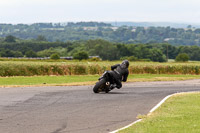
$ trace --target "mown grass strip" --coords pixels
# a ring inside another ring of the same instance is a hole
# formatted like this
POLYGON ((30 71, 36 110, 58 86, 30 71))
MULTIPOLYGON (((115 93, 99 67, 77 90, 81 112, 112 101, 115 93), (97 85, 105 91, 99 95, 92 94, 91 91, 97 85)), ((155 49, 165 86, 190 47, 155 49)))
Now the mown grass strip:
MULTIPOLYGON (((22 86, 54 86, 61 85, 59 86, 72 85, 91 85, 95 84, 100 76, 101 75, 72 75, 70 76, 34 76, 26 77, 22 76, 10 77, 0 77, 0 86, 3 87, 22 86)), ((195 79, 200 78, 200 75, 173 75, 161 74, 163 75, 155 74, 136 74, 132 75, 131 73, 128 78, 128 82, 135 82, 154 81, 171 81, 180 80, 195 79)))
POLYGON ((178 94, 167 99, 165 103, 160 106, 159 108, 149 115, 143 115, 142 117, 142 121, 137 123, 130 127, 119 132, 120 133, 199 133, 200 131, 200 94, 199 92, 197 93, 186 93, 178 94))

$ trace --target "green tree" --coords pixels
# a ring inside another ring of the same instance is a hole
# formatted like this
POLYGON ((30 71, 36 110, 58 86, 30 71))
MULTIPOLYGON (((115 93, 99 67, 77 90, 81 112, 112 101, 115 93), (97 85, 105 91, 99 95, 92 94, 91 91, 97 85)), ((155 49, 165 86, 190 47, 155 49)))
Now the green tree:
POLYGON ((186 62, 190 59, 189 58, 188 54, 184 53, 180 53, 180 55, 179 53, 175 60, 177 62, 186 62))
POLYGON ((73 58, 76 59, 80 60, 87 59, 89 58, 88 53, 84 51, 79 51, 75 53, 74 52, 73 58))
POLYGON ((189 54, 190 60, 194 60, 199 61, 200 59, 200 47, 198 46, 191 46, 192 52, 189 54))
POLYGON ((60 59, 60 56, 56 53, 52 54, 50 57, 50 59, 54 59, 55 60, 60 59))
POLYGON ((46 37, 42 35, 38 35, 36 39, 38 41, 47 41, 46 37))
POLYGON ((27 57, 37 57, 37 55, 34 51, 30 50, 26 52, 25 55, 27 57))
POLYGON ((18 51, 15 51, 14 54, 15 57, 23 57, 23 56, 22 52, 18 51))
POLYGON ((6 36, 4 41, 7 42, 16 42, 16 37, 12 36, 13 35, 10 35, 6 36))
MULTIPOLYGON (((148 49, 147 45, 141 44, 137 45, 136 45, 135 51, 136 53, 136 57, 139 59, 149 59, 151 57, 151 53, 149 47, 148 49)), ((134 53, 133 55, 135 55, 134 53)))
POLYGON ((131 56, 132 55, 127 46, 128 45, 122 44, 117 44, 116 47, 117 45, 117 50, 119 51, 117 51, 120 57, 129 56, 131 56))
POLYGON ((152 61, 159 62, 166 62, 166 57, 162 52, 161 50, 154 48, 150 50, 151 55, 150 58, 152 61))
POLYGON ((100 58, 102 58, 104 60, 114 60, 119 59, 118 55, 119 57, 118 51, 116 45, 114 45, 110 42, 104 40, 98 39, 94 40, 88 40, 86 44, 86 49, 90 55, 96 56, 100 56, 100 58))
POLYGON ((1 57, 15 57, 15 51, 7 49, 1 52, 1 57))

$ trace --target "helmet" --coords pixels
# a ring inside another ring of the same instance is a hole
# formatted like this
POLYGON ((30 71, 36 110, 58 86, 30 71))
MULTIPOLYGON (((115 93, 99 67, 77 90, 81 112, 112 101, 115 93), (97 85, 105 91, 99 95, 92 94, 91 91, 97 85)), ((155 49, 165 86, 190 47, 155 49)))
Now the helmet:
POLYGON ((124 68, 128 68, 129 66, 129 61, 128 60, 124 60, 121 65, 123 69, 124 68))

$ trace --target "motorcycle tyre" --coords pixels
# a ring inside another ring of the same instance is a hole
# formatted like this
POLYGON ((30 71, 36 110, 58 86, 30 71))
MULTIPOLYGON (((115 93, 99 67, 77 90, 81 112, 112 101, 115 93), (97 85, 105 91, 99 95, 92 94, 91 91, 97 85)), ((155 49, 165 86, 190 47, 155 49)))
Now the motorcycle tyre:
POLYGON ((107 80, 103 79, 98 82, 96 84, 93 89, 94 94, 95 93, 98 93, 102 91, 99 91, 99 88, 103 86, 102 85, 106 86, 104 84, 107 82, 105 81, 107 80))

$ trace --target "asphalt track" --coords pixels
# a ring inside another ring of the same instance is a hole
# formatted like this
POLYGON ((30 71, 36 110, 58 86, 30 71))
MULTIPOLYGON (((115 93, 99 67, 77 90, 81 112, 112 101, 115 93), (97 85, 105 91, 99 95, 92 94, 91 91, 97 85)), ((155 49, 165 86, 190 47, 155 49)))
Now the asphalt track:
POLYGON ((109 93, 94 94, 92 91, 93 86, 89 86, 47 87, 34 87, 4 88, 0 88, 0 132, 5 133, 106 133, 117 129, 127 125, 135 121, 138 114, 146 114, 158 103, 166 96, 177 92, 200 91, 200 80, 191 80, 187 81, 165 82, 141 82, 124 84, 121 90, 116 89, 109 93))

